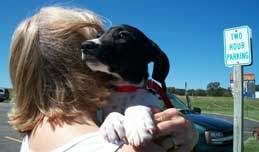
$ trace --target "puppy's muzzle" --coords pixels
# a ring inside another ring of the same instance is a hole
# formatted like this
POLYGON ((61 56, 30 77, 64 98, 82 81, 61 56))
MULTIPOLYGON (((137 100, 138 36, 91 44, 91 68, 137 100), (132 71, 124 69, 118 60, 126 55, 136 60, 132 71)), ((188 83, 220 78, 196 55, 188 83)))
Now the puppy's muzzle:
POLYGON ((99 46, 100 45, 92 41, 86 41, 81 44, 81 48, 82 60, 94 61, 96 60, 95 55, 96 57, 96 50, 99 46))
POLYGON ((92 41, 86 41, 82 43, 81 49, 82 53, 86 54, 90 53, 88 54, 92 54, 96 48, 98 48, 99 45, 92 41))

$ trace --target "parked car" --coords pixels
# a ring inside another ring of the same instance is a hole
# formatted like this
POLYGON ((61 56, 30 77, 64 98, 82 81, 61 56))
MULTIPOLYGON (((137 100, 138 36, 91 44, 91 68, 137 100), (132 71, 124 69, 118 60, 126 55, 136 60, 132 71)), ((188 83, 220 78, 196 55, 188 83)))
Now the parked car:
POLYGON ((9 90, 5 88, 0 88, 0 102, 4 102, 2 101, 9 99, 9 90))
MULTIPOLYGON (((170 94, 168 96, 175 108, 179 109, 186 117, 188 119, 193 122, 195 126, 199 133, 199 139, 198 143, 195 147, 194 151, 197 152, 232 152, 233 150, 233 125, 232 123, 219 118, 210 116, 203 114, 201 114, 201 109, 199 108, 195 108, 191 109, 187 106, 178 98, 174 95, 170 94)), ((162 104, 163 110, 167 108, 163 105, 162 104)))

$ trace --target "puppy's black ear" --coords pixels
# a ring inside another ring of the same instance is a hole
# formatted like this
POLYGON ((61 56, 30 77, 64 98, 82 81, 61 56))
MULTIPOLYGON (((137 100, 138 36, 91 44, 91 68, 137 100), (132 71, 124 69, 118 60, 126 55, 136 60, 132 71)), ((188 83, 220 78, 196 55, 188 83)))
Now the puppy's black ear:
POLYGON ((149 62, 154 62, 153 72, 152 74, 152 78, 161 83, 163 89, 166 93, 166 87, 165 80, 168 74, 169 70, 169 61, 165 53, 161 50, 157 44, 156 44, 151 40, 149 40, 151 48, 151 50, 148 50, 149 62))

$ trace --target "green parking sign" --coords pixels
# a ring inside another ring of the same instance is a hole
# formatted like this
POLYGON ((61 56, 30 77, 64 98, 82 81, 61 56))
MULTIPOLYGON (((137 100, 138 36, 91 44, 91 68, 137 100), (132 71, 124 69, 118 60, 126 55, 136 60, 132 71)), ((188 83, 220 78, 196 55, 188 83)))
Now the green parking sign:
POLYGON ((237 27, 233 28, 225 29, 223 34, 224 36, 224 51, 225 65, 228 67, 230 67, 238 65, 251 65, 252 63, 251 46, 251 42, 252 36, 251 29, 247 26, 240 26, 242 27, 237 27))

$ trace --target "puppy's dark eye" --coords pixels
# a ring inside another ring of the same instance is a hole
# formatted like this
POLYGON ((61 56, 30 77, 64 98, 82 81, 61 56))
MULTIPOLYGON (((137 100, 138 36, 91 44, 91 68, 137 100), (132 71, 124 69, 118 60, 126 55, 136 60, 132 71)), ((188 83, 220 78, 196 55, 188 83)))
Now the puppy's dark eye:
POLYGON ((123 39, 127 38, 129 34, 129 32, 125 31, 120 31, 118 35, 118 38, 123 39))

